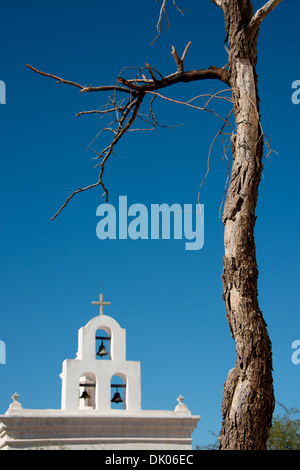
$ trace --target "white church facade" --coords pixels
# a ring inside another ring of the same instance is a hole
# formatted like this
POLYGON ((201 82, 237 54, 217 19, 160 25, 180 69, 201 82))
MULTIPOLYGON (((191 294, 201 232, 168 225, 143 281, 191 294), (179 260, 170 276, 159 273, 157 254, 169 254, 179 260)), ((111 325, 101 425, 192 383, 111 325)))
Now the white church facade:
POLYGON ((78 450, 187 450, 192 448, 192 434, 201 416, 192 416, 180 395, 177 400, 178 404, 173 411, 155 410, 141 410, 141 372, 140 361, 126 361, 126 331, 111 317, 103 314, 103 306, 108 304, 100 293, 100 300, 92 303, 100 305, 100 314, 92 319, 78 331, 78 351, 75 359, 66 359, 63 363, 61 377, 62 383, 61 410, 41 410, 23 409, 16 392, 13 396, 13 401, 4 415, 0 415, 0 450, 30 449, 35 450, 42 449, 55 450, 59 449, 78 450))

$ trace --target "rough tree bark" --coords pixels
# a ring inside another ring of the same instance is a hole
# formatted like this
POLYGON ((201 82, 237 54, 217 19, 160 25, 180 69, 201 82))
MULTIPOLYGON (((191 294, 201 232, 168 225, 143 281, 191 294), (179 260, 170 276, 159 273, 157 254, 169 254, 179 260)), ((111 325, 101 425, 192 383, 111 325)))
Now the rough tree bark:
MULTIPOLYGON (((229 85, 232 95, 233 108, 235 119, 235 129, 232 135, 232 166, 223 215, 225 252, 223 260, 223 295, 231 334, 236 344, 236 363, 234 369, 230 370, 224 386, 222 408, 223 421, 219 439, 220 449, 247 450, 266 449, 267 442, 274 406, 274 398, 272 374, 272 351, 266 325, 258 304, 257 282, 258 276, 254 232, 258 191, 263 165, 263 135, 260 122, 256 67, 257 55, 257 40, 260 26, 263 20, 282 0, 270 0, 254 14, 251 0, 209 0, 223 10, 228 44, 228 67, 214 67, 184 72, 184 60, 190 44, 189 42, 181 58, 173 47, 172 52, 177 68, 177 72, 164 77, 147 64, 134 79, 128 80, 119 76, 118 85, 87 87, 29 67, 37 73, 56 79, 58 83, 65 83, 79 88, 80 92, 113 91, 109 103, 104 110, 82 112, 77 114, 103 113, 117 112, 116 127, 112 129, 112 122, 104 130, 112 131, 114 136, 110 144, 100 153, 96 152, 101 170, 97 182, 86 187, 77 189, 66 201, 54 217, 55 218, 75 194, 101 185, 107 198, 108 192, 103 183, 103 175, 105 164, 120 139, 129 129, 139 115, 139 110, 145 98, 152 96, 148 118, 140 114, 141 119, 156 128, 157 123, 152 106, 154 97, 162 96, 157 91, 177 83, 208 79, 217 79, 229 85), (126 104, 119 105, 115 93, 123 93, 129 97, 126 104), (145 77, 143 70, 149 74, 150 78, 145 77)), ((161 19, 163 12, 167 18, 166 7, 167 0, 162 0, 159 22, 157 28, 159 37, 161 30, 161 19)), ((207 104, 201 109, 208 111, 207 104)), ((228 123, 226 118, 222 127, 228 123)))
POLYGON ((220 449, 266 449, 266 445, 274 407, 274 397, 272 375, 272 351, 266 325, 258 305, 257 284, 258 274, 254 236, 255 213, 262 170, 263 144, 260 123, 256 68, 258 28, 264 13, 266 14, 272 3, 274 8, 279 2, 269 2, 254 18, 251 2, 244 0, 238 1, 217 1, 224 12, 229 48, 229 70, 236 126, 236 132, 232 144, 233 161, 230 181, 223 214, 225 253, 223 260, 223 273, 222 277, 225 303, 230 330, 236 344, 236 366, 229 373, 224 387, 222 408, 223 422, 219 439, 220 449))

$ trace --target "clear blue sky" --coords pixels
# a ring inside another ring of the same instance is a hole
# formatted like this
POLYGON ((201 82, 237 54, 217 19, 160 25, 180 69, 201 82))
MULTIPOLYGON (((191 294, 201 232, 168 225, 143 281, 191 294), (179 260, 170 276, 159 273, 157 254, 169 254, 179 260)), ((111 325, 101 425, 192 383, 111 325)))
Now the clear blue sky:
MULTIPOLYGON (((91 152, 84 150, 102 125, 102 121, 92 116, 74 117, 78 111, 99 108, 106 100, 106 94, 79 94, 77 89, 40 76, 27 69, 25 63, 79 83, 112 84, 123 66, 144 66, 146 61, 165 75, 175 71, 170 51, 173 43, 180 53, 189 40, 193 41, 185 63, 186 70, 226 64, 225 35, 222 12, 208 1, 177 2, 187 8, 184 17, 170 6, 170 30, 164 21, 161 38, 152 46, 159 7, 153 0, 144 1, 140 11, 135 0, 90 1, 88 6, 76 0, 16 1, 1 5, 1 32, 0 80, 6 81, 8 103, 0 106, 1 196, 1 221, 0 244, 1 256, 0 339, 6 343, 7 363, 0 366, 0 412, 4 414, 16 390, 24 408, 60 408, 61 382, 59 376, 64 358, 74 358, 77 350, 77 331, 99 312, 90 302, 98 299, 101 280, 105 299, 113 303, 105 309, 127 330, 127 359, 141 361, 143 409, 174 409, 178 395, 182 394, 193 414, 200 414, 202 418, 194 435, 194 444, 203 445, 215 441, 210 432, 218 434, 221 426, 222 389, 228 371, 235 364, 235 346, 229 332, 222 297, 223 227, 218 213, 228 172, 218 144, 211 159, 211 170, 202 190, 200 200, 205 206, 205 244, 201 251, 185 251, 183 240, 99 240, 96 235, 96 209, 103 200, 98 189, 76 197, 54 223, 50 219, 73 189, 97 181, 91 152)), ((299 299, 299 129, 300 107, 291 103, 292 81, 300 79, 300 63, 298 43, 300 5, 298 0, 285 1, 265 20, 260 33, 258 70, 263 130, 272 138, 273 155, 266 161, 260 188, 256 230, 260 306, 267 322, 273 346, 276 399, 289 407, 299 407, 300 365, 291 364, 292 342, 300 338, 299 299)), ((166 102, 156 103, 157 117, 165 124, 184 124, 174 130, 160 129, 155 133, 131 133, 120 143, 106 169, 105 180, 112 204, 117 204, 119 195, 126 195, 130 204, 138 202, 150 207, 152 203, 196 203, 198 188, 205 174, 208 149, 221 124, 213 116, 166 102)), ((218 90, 223 85, 213 82, 200 82, 168 90, 167 95, 179 99, 218 90)), ((254 1, 254 7, 259 8, 264 2, 254 1)))

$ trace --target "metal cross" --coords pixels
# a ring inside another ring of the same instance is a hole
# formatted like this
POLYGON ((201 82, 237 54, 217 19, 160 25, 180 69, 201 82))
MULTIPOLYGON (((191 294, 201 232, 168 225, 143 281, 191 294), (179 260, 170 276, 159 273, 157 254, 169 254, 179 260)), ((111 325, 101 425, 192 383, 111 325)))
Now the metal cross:
POLYGON ((100 297, 99 301, 92 301, 92 304, 95 305, 99 305, 100 307, 100 315, 103 315, 103 305, 111 305, 111 302, 104 302, 103 299, 103 295, 104 294, 100 293, 100 297))

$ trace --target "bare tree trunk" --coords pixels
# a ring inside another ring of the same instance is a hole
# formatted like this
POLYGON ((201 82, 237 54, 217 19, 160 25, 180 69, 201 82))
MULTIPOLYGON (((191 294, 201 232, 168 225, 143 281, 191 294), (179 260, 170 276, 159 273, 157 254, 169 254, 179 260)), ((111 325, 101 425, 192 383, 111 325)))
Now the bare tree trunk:
POLYGON ((257 282, 258 274, 254 236, 255 212, 262 169, 263 142, 260 124, 256 69, 256 52, 257 32, 247 29, 253 15, 251 2, 245 1, 229 2, 224 11, 230 49, 229 60, 230 84, 232 91, 236 124, 236 133, 232 145, 233 161, 231 177, 223 214, 225 253, 223 260, 223 273, 222 277, 226 310, 230 329, 236 344, 236 366, 229 373, 224 387, 222 408, 223 420, 219 441, 221 449, 265 449, 267 442, 274 406, 274 399, 272 375, 272 357, 271 346, 265 322, 259 308, 257 296, 257 282))

